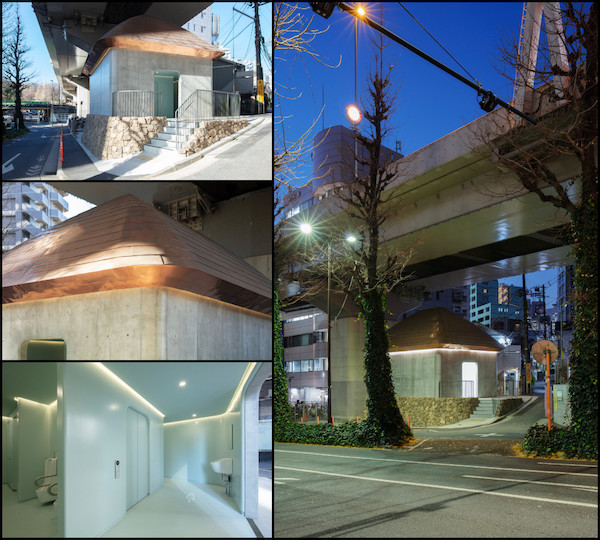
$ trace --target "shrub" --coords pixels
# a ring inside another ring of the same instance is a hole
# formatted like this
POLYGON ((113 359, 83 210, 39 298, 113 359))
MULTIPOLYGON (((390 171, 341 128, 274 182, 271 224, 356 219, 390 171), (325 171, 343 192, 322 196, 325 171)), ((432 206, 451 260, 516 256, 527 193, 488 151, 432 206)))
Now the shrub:
POLYGON ((349 422, 337 425, 327 424, 301 424, 289 422, 282 428, 279 434, 278 442, 325 445, 365 447, 385 446, 389 444, 382 430, 371 421, 367 420, 359 423, 349 422))
POLYGON ((548 431, 547 426, 535 424, 529 428, 521 444, 521 448, 526 454, 530 454, 534 456, 551 456, 554 454, 561 454, 568 458, 574 458, 597 459, 598 455, 597 446, 586 444, 584 439, 580 437, 569 427, 552 427, 548 431))

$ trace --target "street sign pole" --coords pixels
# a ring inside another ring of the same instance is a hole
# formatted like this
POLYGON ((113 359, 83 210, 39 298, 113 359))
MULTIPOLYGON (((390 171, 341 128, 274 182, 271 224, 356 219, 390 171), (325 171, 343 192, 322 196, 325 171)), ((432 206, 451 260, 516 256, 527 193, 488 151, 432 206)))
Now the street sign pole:
POLYGON ((551 418, 552 414, 551 403, 550 373, 550 356, 551 354, 549 346, 546 346, 546 400, 546 405, 548 424, 548 432, 551 428, 551 418))

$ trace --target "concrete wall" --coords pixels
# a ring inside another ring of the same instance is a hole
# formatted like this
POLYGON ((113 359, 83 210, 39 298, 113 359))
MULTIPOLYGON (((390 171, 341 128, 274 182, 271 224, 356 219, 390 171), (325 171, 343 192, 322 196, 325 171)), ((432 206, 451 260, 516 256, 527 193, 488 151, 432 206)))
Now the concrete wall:
POLYGON ((207 59, 136 50, 122 49, 111 49, 90 77, 90 113, 109 116, 112 114, 112 94, 117 91, 124 90, 139 90, 154 91, 154 72, 159 70, 174 71, 180 74, 179 91, 179 105, 196 89, 212 90, 212 61, 207 59))
POLYGON ((438 383, 441 373, 441 354, 435 350, 410 353, 394 353, 390 355, 393 381, 396 395, 401 396, 426 397, 438 397, 438 383))
POLYGON ((157 307, 160 319, 160 328, 164 329, 164 354, 167 359, 188 360, 272 360, 272 321, 271 317, 228 304, 216 301, 183 291, 161 287, 157 307))
POLYGON ((19 360, 20 345, 26 340, 44 338, 57 338, 65 340, 68 360, 272 360, 272 342, 271 317, 194 294, 163 287, 149 287, 91 293, 3 305, 2 338, 2 360, 19 360))
POLYGON ((496 381, 496 354, 491 352, 450 349, 434 349, 430 350, 391 353, 392 371, 396 395, 401 396, 424 397, 461 397, 462 362, 476 362, 478 367, 477 393, 476 397, 490 397, 495 387, 496 381), (455 396, 445 395, 448 391, 454 389, 458 392, 455 396), (440 395, 440 381, 442 381, 446 390, 440 395))
POLYGON ((95 157, 102 159, 113 159, 135 154, 144 150, 144 145, 150 143, 167 124, 167 118, 153 116, 145 117, 122 117, 91 114, 86 119, 82 137, 82 142, 95 157))
POLYGON ((331 330, 331 337, 336 346, 331 346, 331 358, 330 362, 331 374, 331 393, 332 415, 336 421, 343 421, 353 419, 357 416, 361 416, 367 395, 364 380, 364 356, 363 351, 365 338, 363 323, 353 318, 337 319, 331 330))

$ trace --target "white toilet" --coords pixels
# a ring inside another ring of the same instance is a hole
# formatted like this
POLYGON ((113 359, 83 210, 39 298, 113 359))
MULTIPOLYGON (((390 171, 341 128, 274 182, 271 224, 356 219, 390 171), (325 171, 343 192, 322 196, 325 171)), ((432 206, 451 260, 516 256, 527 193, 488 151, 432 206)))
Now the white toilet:
POLYGON ((45 503, 56 501, 57 495, 57 458, 47 458, 45 461, 45 475, 36 479, 35 484, 38 488, 36 494, 40 502, 45 503))

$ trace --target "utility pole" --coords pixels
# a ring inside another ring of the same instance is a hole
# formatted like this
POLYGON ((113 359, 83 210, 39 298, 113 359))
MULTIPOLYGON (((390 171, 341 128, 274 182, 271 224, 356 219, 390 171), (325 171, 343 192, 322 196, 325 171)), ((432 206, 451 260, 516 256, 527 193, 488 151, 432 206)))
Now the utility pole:
POLYGON ((263 73, 261 63, 261 46, 262 38, 260 29, 259 14, 259 3, 258 1, 254 2, 255 18, 254 16, 255 25, 255 37, 256 59, 257 92, 258 114, 264 113, 264 108, 263 73))
POLYGON ((530 394, 531 383, 527 381, 527 372, 531 373, 530 368, 530 359, 528 337, 528 321, 527 298, 527 292, 525 278, 525 274, 522 274, 522 286, 523 308, 523 330, 522 351, 521 374, 521 386, 523 394, 530 394))

